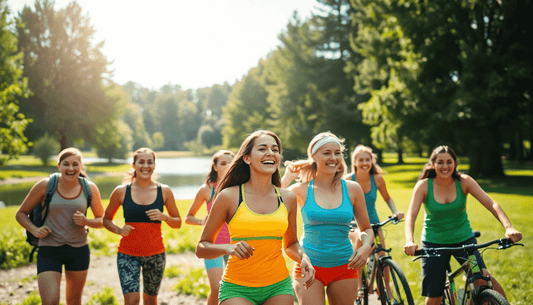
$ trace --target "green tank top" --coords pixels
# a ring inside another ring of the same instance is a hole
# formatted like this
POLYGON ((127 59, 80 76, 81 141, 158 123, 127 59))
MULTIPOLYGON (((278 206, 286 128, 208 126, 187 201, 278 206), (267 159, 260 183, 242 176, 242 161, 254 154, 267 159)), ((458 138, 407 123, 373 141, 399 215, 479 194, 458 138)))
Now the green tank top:
POLYGON ((425 211, 425 215, 422 233, 422 241, 427 242, 445 244, 449 244, 462 242, 473 236, 473 232, 469 222, 466 210, 466 196, 463 192, 461 186, 460 181, 455 180, 456 188, 456 199, 452 202, 445 204, 441 204, 435 201, 433 190, 433 179, 428 179, 428 190, 426 199, 424 203, 425 211))

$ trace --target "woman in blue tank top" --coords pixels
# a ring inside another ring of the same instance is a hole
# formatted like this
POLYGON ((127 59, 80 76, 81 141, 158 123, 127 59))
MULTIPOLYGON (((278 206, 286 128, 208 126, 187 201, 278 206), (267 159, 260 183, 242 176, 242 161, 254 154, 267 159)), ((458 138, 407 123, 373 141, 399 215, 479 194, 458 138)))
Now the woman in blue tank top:
MULTIPOLYGON (((365 198, 366 206, 369 217, 371 223, 380 223, 375 204, 377 196, 378 189, 383 199, 387 204, 394 215, 400 220, 404 217, 404 213, 397 210, 394 202, 388 193, 381 169, 376 163, 377 157, 373 152, 371 148, 363 145, 358 145, 354 150, 351 160, 352 164, 352 172, 344 177, 345 180, 357 181, 361 186, 365 194, 365 198)), ((363 292, 361 278, 357 280, 357 298, 356 303, 360 303, 360 300, 363 296, 363 292)), ((361 247, 361 241, 356 237, 357 229, 351 237, 357 248, 361 247)), ((384 236, 381 230, 379 230, 379 235, 383 248, 386 248, 385 243, 384 236)), ((381 256, 385 255, 385 251, 378 254, 381 256)), ((390 289, 387 281, 387 289, 390 289)), ((384 271, 388 273, 388 268, 384 271)), ((360 273, 362 269, 357 270, 360 273)))
MULTIPOLYGON (((418 247, 413 238, 414 224, 423 202, 425 210, 424 226, 422 234, 422 246, 435 248, 448 246, 458 247, 468 244, 476 243, 466 212, 466 196, 471 194, 488 210, 497 218, 505 229, 505 235, 515 243, 522 239, 522 234, 514 228, 504 211, 493 199, 488 196, 474 179, 457 171, 457 157, 454 151, 447 146, 439 146, 433 150, 429 160, 422 172, 414 189, 406 217, 405 226, 406 243, 403 251, 408 255, 413 255, 418 247)), ((448 254, 435 258, 422 258, 422 295, 426 297, 425 305, 441 304, 446 278, 446 271, 452 255, 448 254)), ((477 260, 484 276, 490 276, 494 289, 505 297, 505 293, 500 285, 489 273, 478 251, 476 251, 477 260)), ((468 259, 463 253, 453 253, 454 257, 461 264, 468 259)))
POLYGON ((327 132, 319 134, 313 138, 308 147, 308 160, 284 163, 287 167, 282 182, 282 187, 286 187, 299 176, 300 181, 289 188, 297 195, 298 203, 301 210, 304 226, 301 240, 302 246, 309 257, 315 269, 315 276, 317 280, 306 290, 297 278, 299 265, 295 263, 293 285, 298 299, 298 303, 302 305, 311 304, 325 304, 326 294, 330 304, 354 304, 355 296, 354 292, 358 275, 357 270, 365 264, 370 252, 373 235, 366 210, 363 191, 357 182, 342 180, 343 175, 347 172, 342 153, 344 147, 341 140, 332 133, 327 132), (361 230, 360 237, 363 242, 362 246, 355 250, 349 238, 350 223, 354 218, 361 230))

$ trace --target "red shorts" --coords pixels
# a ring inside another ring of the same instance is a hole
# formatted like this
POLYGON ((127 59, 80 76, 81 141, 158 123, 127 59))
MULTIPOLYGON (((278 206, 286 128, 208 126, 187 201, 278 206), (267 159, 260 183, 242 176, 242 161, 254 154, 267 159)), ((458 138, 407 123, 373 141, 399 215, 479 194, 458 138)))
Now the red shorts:
MULTIPOLYGON (((351 279, 358 278, 358 274, 357 269, 348 269, 347 264, 336 267, 329 268, 314 266, 315 272, 315 279, 320 281, 325 287, 331 283, 337 281, 345 279, 351 279)), ((296 262, 294 269, 295 274, 301 274, 300 265, 296 262)))

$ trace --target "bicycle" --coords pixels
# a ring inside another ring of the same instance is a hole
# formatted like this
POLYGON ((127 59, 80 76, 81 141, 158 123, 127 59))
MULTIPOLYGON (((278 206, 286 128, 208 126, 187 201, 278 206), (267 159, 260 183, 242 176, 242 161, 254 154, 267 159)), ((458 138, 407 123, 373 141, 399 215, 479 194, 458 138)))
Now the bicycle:
MULTIPOLYGON (((505 305, 509 304, 503 296, 494 290, 490 277, 483 275, 478 265, 477 259, 474 254, 475 250, 488 247, 497 243, 499 246, 493 249, 504 250, 517 245, 525 246, 523 244, 513 243, 508 239, 504 238, 477 245, 477 244, 466 245, 459 247, 423 248, 415 251, 415 256, 419 256, 412 261, 422 258, 439 257, 439 252, 455 252, 462 251, 466 252, 468 259, 455 271, 448 270, 446 274, 446 282, 444 295, 440 304, 447 305, 494 304, 505 305), (464 289, 458 293, 454 279, 464 273, 467 277, 464 289), (487 285, 481 285, 476 288, 474 282, 479 280, 484 280, 487 285)), ((479 237, 480 233, 476 232, 475 237, 479 237)))
POLYGON ((375 224, 371 224, 374 234, 374 243, 367 263, 364 267, 361 273, 363 294, 363 305, 368 305, 368 295, 374 293, 374 281, 376 282, 377 292, 382 305, 390 305, 403 304, 414 305, 412 294, 405 276, 398 264, 394 261, 390 255, 391 249, 384 249, 379 238, 379 229, 390 222, 397 224, 400 222, 396 215, 380 223, 375 224), (383 251, 388 254, 381 257, 377 254, 383 251))

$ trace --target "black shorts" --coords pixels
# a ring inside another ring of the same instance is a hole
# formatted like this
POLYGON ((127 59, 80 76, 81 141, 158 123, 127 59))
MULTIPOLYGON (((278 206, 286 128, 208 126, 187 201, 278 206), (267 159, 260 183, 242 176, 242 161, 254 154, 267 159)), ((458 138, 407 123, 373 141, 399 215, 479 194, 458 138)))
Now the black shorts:
MULTIPOLYGON (((446 281, 446 271, 450 269, 450 261, 452 254, 460 265, 461 264, 468 260, 467 254, 463 251, 453 253, 449 252, 438 252, 442 255, 440 257, 422 258, 421 262, 423 276, 422 283, 422 296, 431 297, 440 297, 444 295, 444 289, 446 281)), ((476 237, 472 237, 462 242, 451 244, 442 244, 426 242, 421 242, 421 247, 426 248, 453 247, 459 247, 470 244, 477 244, 476 237)), ((476 249, 475 254, 480 269, 486 269, 486 266, 479 252, 476 249)))
POLYGON ((37 273, 48 271, 55 271, 61 273, 63 264, 65 266, 65 270, 72 271, 81 271, 88 270, 90 259, 90 250, 88 245, 80 247, 73 247, 69 245, 63 245, 61 246, 39 246, 37 258, 37 273))

